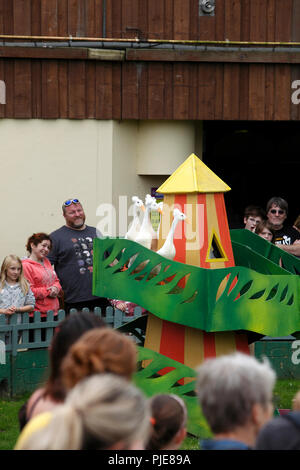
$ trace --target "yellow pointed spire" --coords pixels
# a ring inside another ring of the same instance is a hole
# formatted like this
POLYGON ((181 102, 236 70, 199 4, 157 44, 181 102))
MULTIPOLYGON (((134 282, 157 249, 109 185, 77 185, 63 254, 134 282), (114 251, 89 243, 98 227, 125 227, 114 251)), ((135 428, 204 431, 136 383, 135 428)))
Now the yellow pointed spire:
POLYGON ((170 193, 174 194, 179 193, 211 193, 226 192, 232 189, 225 183, 213 172, 193 153, 185 160, 161 186, 157 190, 158 193, 166 194, 170 193))

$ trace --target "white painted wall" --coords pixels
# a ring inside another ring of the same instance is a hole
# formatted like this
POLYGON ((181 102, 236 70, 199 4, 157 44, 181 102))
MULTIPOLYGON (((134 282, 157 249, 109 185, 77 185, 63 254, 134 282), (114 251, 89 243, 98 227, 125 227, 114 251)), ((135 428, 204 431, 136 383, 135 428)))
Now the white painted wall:
MULTIPOLYGON (((62 202, 68 198, 75 197, 82 201, 89 225, 97 226, 101 220, 99 209, 102 203, 112 204, 116 211, 117 219, 121 200, 120 210, 126 210, 122 205, 126 199, 129 207, 133 195, 144 197, 151 187, 158 187, 193 151, 200 157, 197 141, 202 134, 194 123, 182 123, 174 122, 172 131, 172 123, 125 121, 127 122, 87 120, 17 120, 1 119, 0 124, 0 140, 1 144, 0 163, 1 178, 0 193, 2 202, 1 207, 0 264, 7 254, 14 253, 21 257, 26 255, 25 245, 28 238, 33 232, 43 231, 49 233, 64 224, 61 208, 62 202)), ((115 232, 108 235, 124 235, 125 226, 116 222, 115 232)))
POLYGON ((175 170, 191 153, 195 153, 196 136, 195 127, 195 123, 191 121, 140 121, 139 126, 138 153, 137 172, 140 175, 163 175, 170 176, 175 170))

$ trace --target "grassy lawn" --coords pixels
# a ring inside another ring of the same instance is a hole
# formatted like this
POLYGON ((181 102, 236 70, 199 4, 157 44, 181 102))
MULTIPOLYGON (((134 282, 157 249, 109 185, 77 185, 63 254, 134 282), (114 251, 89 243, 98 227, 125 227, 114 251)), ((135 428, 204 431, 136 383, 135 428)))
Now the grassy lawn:
MULTIPOLYGON (((26 401, 29 395, 26 395, 9 401, 4 400, 0 400, 0 450, 9 450, 13 449, 19 434, 18 412, 24 401, 26 401)), ((290 409, 292 405, 292 399, 298 390, 300 390, 300 380, 293 380, 288 379, 277 381, 274 393, 274 403, 277 409, 290 409)), ((181 449, 186 450, 195 450, 199 449, 198 438, 188 435, 184 441, 181 449)))
POLYGON ((16 397, 16 399, 8 401, 4 400, 0 400, 0 450, 9 450, 13 449, 19 434, 18 412, 20 408, 27 399, 29 395, 25 395, 21 397, 16 397))

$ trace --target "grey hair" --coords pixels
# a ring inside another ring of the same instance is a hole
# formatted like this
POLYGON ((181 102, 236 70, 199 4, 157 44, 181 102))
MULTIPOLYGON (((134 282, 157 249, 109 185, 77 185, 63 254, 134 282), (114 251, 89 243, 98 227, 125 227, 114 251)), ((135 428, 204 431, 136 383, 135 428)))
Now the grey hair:
POLYGON ((266 211, 267 213, 271 208, 273 204, 283 210, 285 210, 286 214, 288 213, 288 204, 286 200, 280 197, 273 197, 267 202, 266 211))
POLYGON ((106 449, 114 444, 122 442, 122 449, 128 447, 136 441, 146 442, 149 437, 150 427, 150 416, 149 404, 141 391, 128 381, 114 374, 95 374, 79 382, 68 394, 65 403, 54 408, 51 420, 47 426, 32 434, 22 445, 21 450, 95 450, 106 449))
POLYGON ((197 370, 196 390, 202 411, 211 429, 214 434, 231 431, 235 429, 239 426, 245 425, 249 418, 254 404, 260 404, 265 408, 272 399, 272 394, 276 379, 276 374, 265 359, 263 364, 253 357, 242 353, 233 353, 233 354, 221 356, 217 358, 206 360, 197 370))

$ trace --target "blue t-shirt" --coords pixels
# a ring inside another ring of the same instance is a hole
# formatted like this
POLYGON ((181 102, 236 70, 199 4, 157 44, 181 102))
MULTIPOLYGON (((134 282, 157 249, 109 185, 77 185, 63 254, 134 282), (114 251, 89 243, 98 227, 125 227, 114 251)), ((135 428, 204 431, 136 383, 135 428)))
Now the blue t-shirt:
POLYGON ((239 441, 227 439, 219 439, 221 440, 213 439, 205 439, 200 441, 200 446, 201 450, 251 450, 251 448, 244 443, 239 441))

